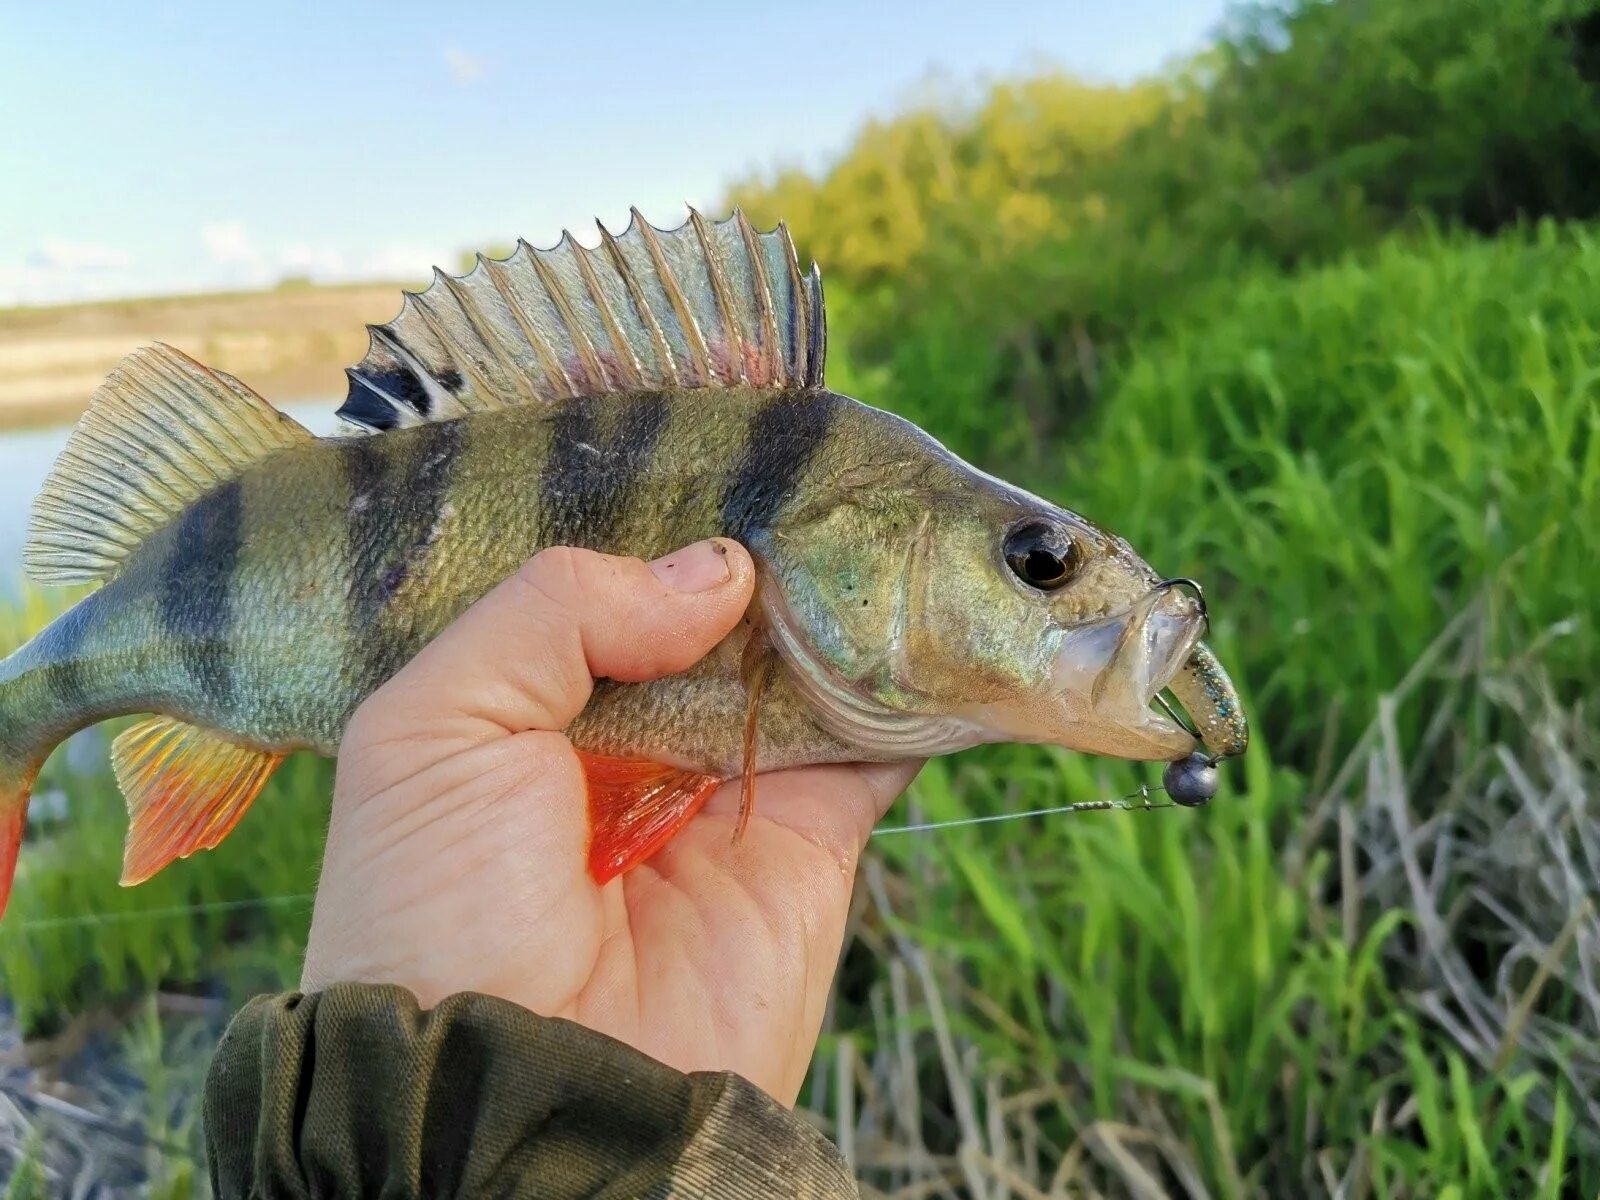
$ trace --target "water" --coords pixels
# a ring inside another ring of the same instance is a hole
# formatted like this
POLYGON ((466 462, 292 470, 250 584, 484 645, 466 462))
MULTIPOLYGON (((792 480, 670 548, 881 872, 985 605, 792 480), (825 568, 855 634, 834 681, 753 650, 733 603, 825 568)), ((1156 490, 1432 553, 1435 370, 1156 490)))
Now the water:
MULTIPOLYGON (((70 423, 55 427, 0 433, 0 595, 15 595, 22 577, 22 554, 31 506, 60 450, 65 446, 72 427, 70 423)), ((284 410, 319 436, 334 432, 338 424, 334 417, 338 400, 284 406, 284 410)))

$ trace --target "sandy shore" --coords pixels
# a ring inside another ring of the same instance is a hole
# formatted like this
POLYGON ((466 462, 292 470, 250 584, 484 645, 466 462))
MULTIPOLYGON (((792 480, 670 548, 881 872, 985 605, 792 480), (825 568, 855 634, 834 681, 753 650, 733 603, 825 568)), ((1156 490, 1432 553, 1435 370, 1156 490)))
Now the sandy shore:
POLYGON ((401 284, 375 284, 338 287, 294 287, 254 293, 153 298, 80 305, 0 310, 0 427, 70 420, 80 412, 94 390, 123 355, 154 340, 170 343, 209 365, 232 373, 271 400, 282 401, 343 395, 343 368, 357 362, 367 350, 366 324, 388 321, 399 311, 401 284))

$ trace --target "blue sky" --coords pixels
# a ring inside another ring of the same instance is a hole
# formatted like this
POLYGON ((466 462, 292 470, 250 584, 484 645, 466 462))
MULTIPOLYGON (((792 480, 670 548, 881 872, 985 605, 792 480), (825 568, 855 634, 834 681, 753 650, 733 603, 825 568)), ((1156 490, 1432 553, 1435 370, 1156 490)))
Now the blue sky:
POLYGON ((934 0, 824 0, 766 5, 721 0, 542 4, 139 4, 0 2, 0 305, 260 284, 294 273, 322 279, 421 278, 435 261, 453 265, 462 249, 524 238, 544 245, 570 224, 587 242, 596 215, 620 228, 632 203, 661 225, 680 219, 684 202, 714 206, 729 180, 784 162, 825 163, 867 116, 892 114, 937 79, 955 85, 1054 65, 1097 79, 1131 80, 1199 47, 1224 14, 1225 0, 1046 0, 957 4, 934 0))

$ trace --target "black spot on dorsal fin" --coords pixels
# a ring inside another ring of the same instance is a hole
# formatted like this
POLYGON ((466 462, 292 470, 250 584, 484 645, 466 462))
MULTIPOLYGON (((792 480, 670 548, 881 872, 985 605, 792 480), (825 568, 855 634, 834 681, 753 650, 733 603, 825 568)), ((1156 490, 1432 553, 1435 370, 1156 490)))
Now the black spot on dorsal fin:
MULTIPOLYGON (((349 383, 346 399, 337 414, 345 420, 372 431, 386 431, 405 423, 397 405, 413 412, 420 423, 438 418, 433 398, 425 384, 414 372, 398 366, 378 370, 349 368, 346 372, 349 383)), ((451 395, 459 394, 464 382, 461 372, 447 368, 430 377, 434 383, 451 395)))

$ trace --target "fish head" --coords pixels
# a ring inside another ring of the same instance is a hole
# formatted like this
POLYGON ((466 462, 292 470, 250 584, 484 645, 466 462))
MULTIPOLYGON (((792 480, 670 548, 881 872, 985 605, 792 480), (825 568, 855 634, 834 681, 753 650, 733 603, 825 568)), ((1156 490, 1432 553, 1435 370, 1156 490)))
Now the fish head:
POLYGON ((1191 581, 1164 580, 1125 540, 1081 516, 961 465, 949 478, 902 489, 878 487, 770 546, 766 606, 773 639, 824 726, 874 757, 940 753, 987 741, 1041 742, 1092 753, 1141 760, 1179 760, 1198 748, 1194 734, 1154 703, 1167 688, 1206 734, 1208 751, 1217 756, 1242 751, 1247 730, 1230 682, 1200 641, 1207 623, 1204 601, 1191 581))
POLYGON ((898 669, 911 689, 973 727, 986 740, 1050 743, 1085 752, 1135 759, 1179 759, 1196 749, 1192 734, 1153 705, 1158 694, 1178 675, 1206 629, 1205 606, 1193 589, 1167 584, 1125 541, 1076 514, 1021 492, 1003 487, 929 514, 924 544, 906 579, 908 615, 898 669))

